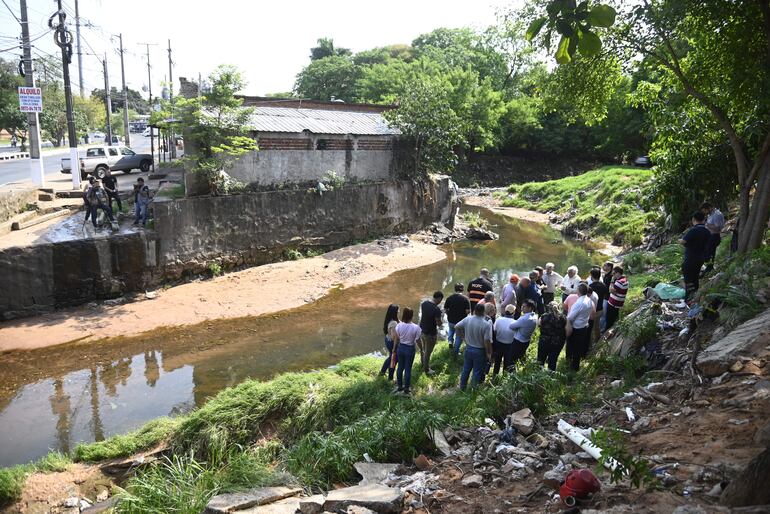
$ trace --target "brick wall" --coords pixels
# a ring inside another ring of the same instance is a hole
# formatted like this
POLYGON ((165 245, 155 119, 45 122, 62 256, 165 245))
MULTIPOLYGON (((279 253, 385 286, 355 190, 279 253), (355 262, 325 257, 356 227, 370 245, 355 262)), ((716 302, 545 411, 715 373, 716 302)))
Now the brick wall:
POLYGON ((352 139, 342 138, 333 136, 325 137, 322 135, 312 138, 304 137, 284 137, 283 136, 258 136, 257 141, 260 151, 277 150, 326 150, 385 151, 393 149, 392 138, 389 136, 383 137, 356 138, 352 139))

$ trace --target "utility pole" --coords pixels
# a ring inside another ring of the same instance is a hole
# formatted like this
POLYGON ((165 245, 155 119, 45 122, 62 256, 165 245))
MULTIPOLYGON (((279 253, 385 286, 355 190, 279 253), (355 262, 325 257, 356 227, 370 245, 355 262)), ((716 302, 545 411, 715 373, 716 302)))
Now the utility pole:
MULTIPOLYGON (((138 43, 141 45, 145 45, 146 47, 147 66, 148 72, 148 83, 149 105, 151 113, 152 115, 152 107, 151 70, 149 46, 155 44, 149 43, 138 43)), ((154 151, 154 130, 150 125, 151 148, 152 164, 151 162, 152 169, 152 173, 155 174, 154 151)))
MULTIPOLYGON (((173 93, 172 54, 170 39, 168 39, 168 49, 169 83, 169 100, 171 107, 171 118, 174 119, 173 98, 173 93)), ((170 124, 168 137, 170 146, 170 160, 176 158, 176 141, 174 127, 174 123, 173 120, 170 124)))
MULTIPOLYGON (((31 180, 36 185, 42 187, 45 183, 43 162, 41 158, 39 119, 37 112, 27 112, 31 180)), ((34 72, 31 52, 27 6, 26 0, 20 0, 21 19, 23 47, 23 63, 25 75, 25 85, 28 87, 35 87, 34 72)))
POLYGON ((78 62, 79 82, 79 90, 81 98, 85 97, 84 89, 83 70, 82 58, 81 41, 80 21, 79 10, 79 5, 78 0, 74 0, 75 6, 76 41, 78 62))
POLYGON ((112 109, 108 67, 107 57, 106 52, 103 61, 103 66, 105 89, 105 102, 107 118, 106 119, 106 125, 108 142, 108 146, 112 146, 112 135, 111 112, 112 109))
MULTIPOLYGON (((55 29, 55 33, 54 38, 57 45, 61 48, 66 114, 70 152, 70 160, 73 189, 80 189, 81 180, 77 146, 77 138, 73 114, 73 107, 71 86, 69 70, 69 64, 71 63, 72 47, 72 35, 67 29, 65 24, 66 14, 62 6, 62 0, 57 0, 59 22, 55 29)), ((49 21, 50 28, 53 28, 53 16, 49 21)))
POLYGON ((128 95, 125 77, 124 58, 124 54, 122 33, 119 34, 121 67, 123 102, 124 106, 123 113, 124 135, 126 146, 130 146, 130 131, 128 115, 128 95))

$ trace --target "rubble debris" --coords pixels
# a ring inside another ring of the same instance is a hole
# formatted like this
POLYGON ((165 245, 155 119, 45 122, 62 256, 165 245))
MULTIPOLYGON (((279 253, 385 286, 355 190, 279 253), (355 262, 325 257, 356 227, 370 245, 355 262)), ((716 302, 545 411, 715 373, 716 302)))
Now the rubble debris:
POLYGON ((359 485, 330 491, 324 503, 324 509, 327 511, 336 512, 346 509, 350 506, 354 505, 368 508, 383 514, 396 514, 401 512, 403 505, 404 494, 399 490, 380 484, 369 484, 365 485, 359 485))
MULTIPOLYGON (((598 461, 602 458, 602 450, 596 446, 573 426, 560 418, 558 425, 558 430, 574 443, 577 445, 598 461)), ((614 471, 619 464, 618 462, 611 458, 607 458, 603 464, 607 468, 614 471)))
POLYGON ((723 492, 719 502, 730 507, 739 507, 770 504, 770 489, 767 480, 770 475, 770 448, 766 448, 763 452, 754 458, 740 474, 732 479, 723 492))
POLYGON ((299 498, 299 509, 302 514, 321 514, 324 510, 325 497, 321 494, 317 494, 309 497, 299 498))
POLYGON ((463 486, 467 487, 476 488, 483 486, 483 477, 478 474, 473 474, 463 478, 461 482, 463 486))
POLYGON ((699 354, 696 361, 698 369, 707 377, 716 377, 729 370, 735 361, 736 355, 749 356, 754 356, 770 343, 770 332, 766 329, 770 321, 770 308, 734 329, 723 338, 716 340, 699 354))
POLYGON ((528 408, 524 408, 510 415, 510 425, 525 436, 530 435, 534 430, 535 424, 535 420, 530 409, 528 408))
POLYGON ((629 422, 635 422, 636 418, 636 417, 633 411, 630 407, 625 407, 625 412, 627 416, 629 422))
POLYGON ((269 504, 290 497, 300 494, 302 490, 298 488, 282 487, 264 487, 248 490, 243 492, 223 494, 215 496, 210 500, 205 509, 204 514, 228 514, 235 511, 242 510, 255 506, 269 504))
POLYGON ((362 476, 362 480, 358 484, 363 485, 370 483, 381 483, 387 480, 388 476, 398 468, 399 464, 370 463, 369 462, 359 462, 354 464, 355 471, 362 476))
POLYGON ((423 454, 421 454, 413 460, 415 466, 422 471, 425 471, 429 469, 433 466, 433 462, 429 459, 423 454))
POLYGON ((432 439, 434 444, 439 452, 445 457, 450 456, 452 450, 450 444, 447 439, 441 431, 436 429, 432 429, 432 439))
POLYGON ((581 500, 589 498, 601 489, 601 485, 596 476, 588 469, 571 470, 567 475, 564 482, 559 489, 559 494, 562 502, 569 507, 573 507, 577 504, 577 500, 581 500))

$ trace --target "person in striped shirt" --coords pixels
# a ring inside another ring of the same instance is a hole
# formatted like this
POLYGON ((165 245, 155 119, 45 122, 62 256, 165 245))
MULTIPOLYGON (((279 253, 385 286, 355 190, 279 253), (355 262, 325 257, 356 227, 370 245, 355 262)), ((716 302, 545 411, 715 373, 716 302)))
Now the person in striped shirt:
POLYGON ((613 279, 610 288, 610 294, 607 305, 606 320, 605 330, 609 330, 618 320, 620 310, 623 306, 629 286, 627 277, 625 277, 623 268, 616 265, 613 269, 613 279))

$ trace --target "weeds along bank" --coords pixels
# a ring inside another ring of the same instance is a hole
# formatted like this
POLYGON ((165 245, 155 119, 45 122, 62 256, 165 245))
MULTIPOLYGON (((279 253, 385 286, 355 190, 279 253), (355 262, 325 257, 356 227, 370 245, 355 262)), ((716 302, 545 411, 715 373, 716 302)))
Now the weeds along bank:
POLYGON ((646 230, 663 221, 661 213, 654 208, 651 202, 652 170, 625 166, 606 166, 578 175, 554 180, 510 185, 505 193, 498 193, 498 198, 504 206, 523 208, 549 214, 551 224, 560 225, 566 234, 582 238, 608 239, 614 244, 632 248, 642 243, 646 230))

